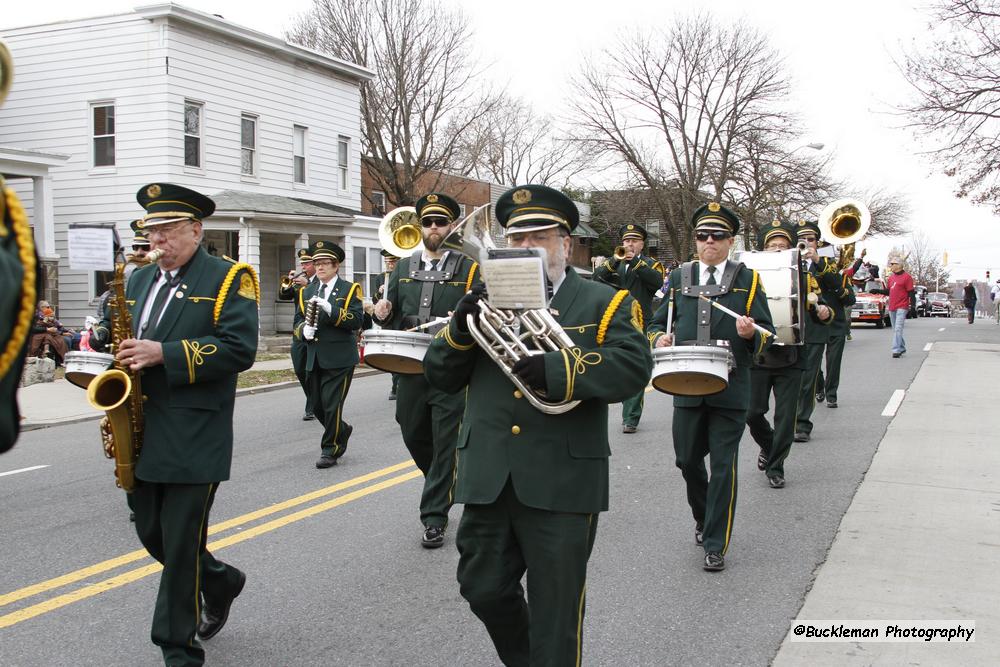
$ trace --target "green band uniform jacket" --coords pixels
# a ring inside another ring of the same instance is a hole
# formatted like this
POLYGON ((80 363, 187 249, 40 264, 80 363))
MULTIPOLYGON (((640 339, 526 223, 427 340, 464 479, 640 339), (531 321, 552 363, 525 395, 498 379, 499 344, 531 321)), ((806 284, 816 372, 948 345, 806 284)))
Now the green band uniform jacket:
MULTIPOLYGON (((359 362, 356 332, 362 327, 364 314, 363 309, 363 292, 359 284, 344 280, 337 276, 330 283, 330 293, 327 298, 331 305, 331 314, 327 315, 321 308, 317 309, 316 333, 313 341, 305 341, 307 354, 306 367, 307 373, 319 368, 327 369, 353 367, 359 362)), ((308 301, 319 292, 322 283, 317 278, 298 292, 299 308, 304 314, 308 301)), ((294 337, 301 339, 304 318, 296 327, 294 337)))
POLYGON ((640 305, 643 311, 644 321, 648 324, 653 317, 652 302, 655 294, 663 285, 665 274, 663 264, 653 258, 638 253, 631 261, 618 261, 606 260, 595 271, 593 277, 595 281, 603 282, 616 288, 627 290, 630 294, 640 305))

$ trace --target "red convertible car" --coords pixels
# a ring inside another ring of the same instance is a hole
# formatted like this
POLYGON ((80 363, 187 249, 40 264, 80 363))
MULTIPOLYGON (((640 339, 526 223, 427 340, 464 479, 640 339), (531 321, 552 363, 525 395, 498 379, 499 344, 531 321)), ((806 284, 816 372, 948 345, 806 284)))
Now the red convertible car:
POLYGON ((888 298, 888 291, 882 279, 873 279, 865 282, 863 286, 856 286, 856 301, 851 310, 851 322, 874 323, 877 328, 883 328, 890 322, 887 310, 888 298))

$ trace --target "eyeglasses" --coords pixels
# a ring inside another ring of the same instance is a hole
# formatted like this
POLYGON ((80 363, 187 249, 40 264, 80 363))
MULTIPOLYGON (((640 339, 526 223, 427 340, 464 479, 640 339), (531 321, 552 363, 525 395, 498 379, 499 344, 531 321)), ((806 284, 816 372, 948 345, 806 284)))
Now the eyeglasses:
POLYGON ((694 234, 697 241, 705 242, 710 238, 716 241, 721 241, 730 238, 731 235, 727 232, 722 230, 716 230, 712 231, 699 231, 694 234))
POLYGON ((165 237, 173 235, 179 230, 187 226, 189 222, 185 221, 153 226, 146 229, 147 238, 151 238, 155 236, 165 237))
POLYGON ((150 246, 142 245, 133 245, 132 248, 133 251, 148 250, 150 246))
POLYGON ((332 260, 326 259, 328 260, 314 260, 312 264, 315 268, 330 267, 334 266, 335 263, 339 265, 339 262, 335 262, 332 260))
POLYGON ((450 223, 446 219, 442 218, 429 218, 421 220, 421 224, 423 228, 429 228, 433 226, 442 227, 447 227, 450 223))

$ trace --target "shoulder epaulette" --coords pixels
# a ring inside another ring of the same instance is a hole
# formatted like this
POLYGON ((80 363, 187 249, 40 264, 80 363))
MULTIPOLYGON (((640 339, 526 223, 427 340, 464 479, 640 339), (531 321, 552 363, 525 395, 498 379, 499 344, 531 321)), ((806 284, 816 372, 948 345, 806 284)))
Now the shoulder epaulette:
MULTIPOLYGON (((248 264, 234 262, 220 286, 216 299, 213 315, 213 325, 217 325, 224 304, 237 274, 243 270, 247 270, 247 275, 250 279, 250 283, 245 285, 242 279, 239 289, 240 294, 246 296, 245 292, 253 289, 253 297, 259 306, 260 299, 260 291, 258 278, 252 266, 248 264)), ((223 257, 232 262, 231 258, 223 257)))
POLYGON ((602 345, 606 336, 607 330, 614 314, 620 306, 623 301, 630 293, 626 290, 618 290, 607 307, 599 325, 596 340, 597 345, 602 345))
POLYGON ((9 339, 0 357, 0 377, 5 376, 20 352, 28 335, 33 320, 36 300, 36 261, 33 237, 26 213, 12 189, 4 187, 0 181, 0 199, 4 202, 6 213, 11 221, 11 228, 18 251, 18 256, 23 268, 20 304, 9 339))

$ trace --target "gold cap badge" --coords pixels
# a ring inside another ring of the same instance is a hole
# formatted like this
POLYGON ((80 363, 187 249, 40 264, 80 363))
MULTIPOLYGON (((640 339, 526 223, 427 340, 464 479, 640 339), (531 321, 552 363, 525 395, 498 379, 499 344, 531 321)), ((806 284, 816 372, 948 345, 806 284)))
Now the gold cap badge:
POLYGON ((515 204, 525 204, 531 201, 531 192, 526 189, 521 189, 514 192, 512 196, 512 199, 515 204))
POLYGON ((317 241, 316 247, 320 248, 324 247, 324 242, 320 241, 318 243, 317 241))
POLYGON ((720 211, 721 207, 719 203, 715 202, 710 202, 707 206, 708 210, 712 212, 716 212, 720 211))
POLYGON ((772 227, 779 227, 781 223, 777 220, 775 220, 771 222, 772 227))
POLYGON ((160 197, 162 191, 161 187, 157 184, 151 184, 147 189, 147 195, 152 198, 160 197))
POLYGON ((438 201, 438 196, 435 194, 428 194, 426 198, 428 203, 437 203, 438 201))
POLYGON ((629 224, 627 227, 628 230, 632 230, 636 228, 635 227, 633 224, 629 224))

